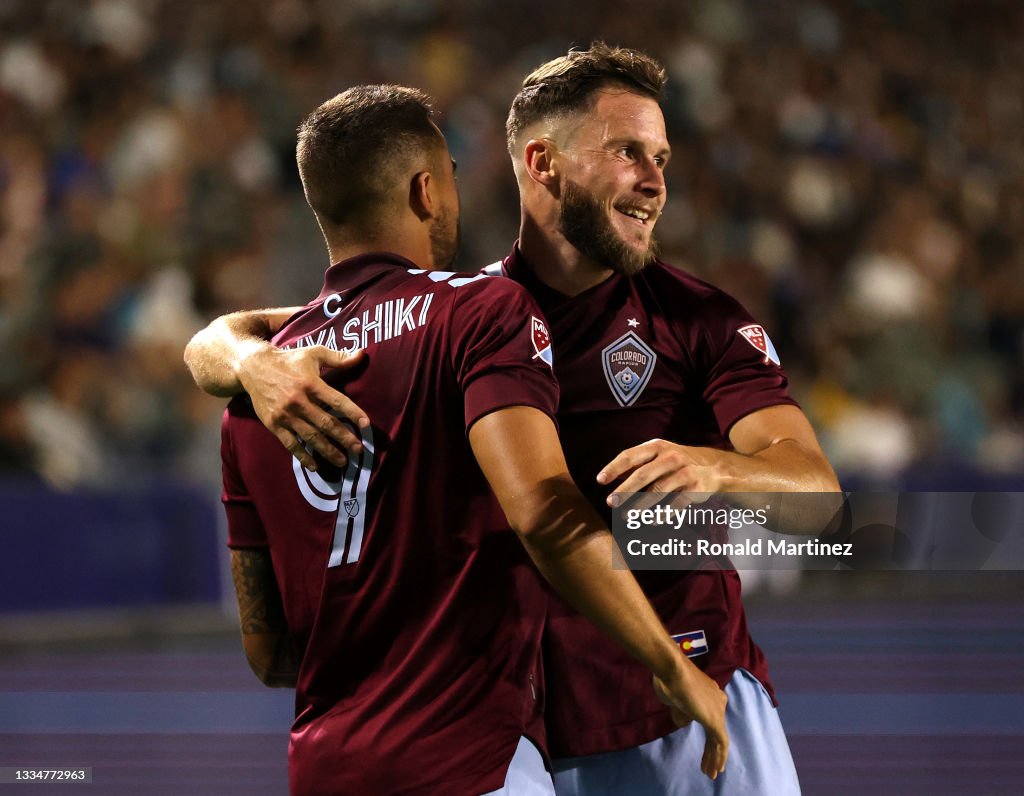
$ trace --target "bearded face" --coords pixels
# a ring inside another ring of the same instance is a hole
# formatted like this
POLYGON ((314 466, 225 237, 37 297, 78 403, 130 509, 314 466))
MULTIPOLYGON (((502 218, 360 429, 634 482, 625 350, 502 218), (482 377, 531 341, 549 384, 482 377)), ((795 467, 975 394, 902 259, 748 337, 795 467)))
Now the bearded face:
POLYGON ((613 223, 610 210, 596 195, 577 183, 567 179, 562 192, 560 214, 560 229, 566 240, 594 262, 626 276, 633 276, 656 259, 657 245, 652 235, 628 239, 613 223))

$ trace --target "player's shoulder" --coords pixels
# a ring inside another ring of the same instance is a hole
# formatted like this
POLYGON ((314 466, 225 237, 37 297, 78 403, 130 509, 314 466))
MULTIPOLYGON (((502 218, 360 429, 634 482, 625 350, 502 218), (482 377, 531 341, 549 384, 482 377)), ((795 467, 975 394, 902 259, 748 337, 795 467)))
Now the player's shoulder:
POLYGON ((491 324, 503 325, 512 320, 530 316, 543 317, 535 300, 523 286, 510 278, 483 273, 475 273, 417 270, 408 271, 416 279, 426 279, 433 283, 430 287, 435 307, 445 307, 449 317, 458 324, 472 324, 476 326, 491 324))
POLYGON ((460 306, 473 305, 480 309, 491 307, 498 311, 509 307, 524 306, 534 307, 534 300, 526 288, 516 281, 494 272, 482 271, 475 274, 457 273, 446 282, 456 289, 454 298, 460 306))
POLYGON ((461 299, 472 298, 476 300, 482 300, 492 297, 515 296, 527 293, 516 281, 501 276, 501 272, 483 271, 473 273, 418 269, 408 269, 408 273, 414 277, 425 280, 439 287, 445 287, 451 290, 461 299))
POLYGON ((717 286, 690 273, 681 268, 657 259, 637 276, 646 282, 651 292, 671 308, 673 316, 688 318, 691 323, 696 319, 702 319, 712 324, 738 319, 745 320, 749 314, 737 299, 717 286))

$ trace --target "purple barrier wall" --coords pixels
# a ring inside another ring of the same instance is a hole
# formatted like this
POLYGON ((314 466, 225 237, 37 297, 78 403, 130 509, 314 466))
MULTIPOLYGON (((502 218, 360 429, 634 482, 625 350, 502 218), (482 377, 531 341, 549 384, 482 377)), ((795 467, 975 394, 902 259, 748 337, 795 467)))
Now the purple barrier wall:
POLYGON ((4 544, 0 560, 0 612, 119 607, 216 601, 220 598, 217 521, 219 508, 208 493, 183 484, 164 484, 117 493, 56 493, 38 484, 0 484, 0 538, 4 544))

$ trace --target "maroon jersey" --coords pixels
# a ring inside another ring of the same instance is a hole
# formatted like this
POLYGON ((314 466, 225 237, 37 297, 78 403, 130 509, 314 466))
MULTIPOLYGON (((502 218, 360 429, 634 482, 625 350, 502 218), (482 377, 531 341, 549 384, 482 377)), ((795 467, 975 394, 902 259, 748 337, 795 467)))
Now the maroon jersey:
POLYGON ((341 350, 367 349, 367 366, 355 374, 335 372, 333 381, 368 412, 374 425, 362 432, 365 451, 342 472, 323 466, 315 473, 303 469, 259 423, 246 399, 233 400, 226 413, 222 449, 230 545, 237 547, 269 547, 289 626, 305 650, 299 676, 289 756, 293 794, 475 794, 500 788, 521 734, 543 745, 539 646, 547 599, 542 582, 508 524, 473 456, 465 433, 478 418, 501 407, 526 404, 554 416, 557 400, 546 329, 534 302, 520 286, 506 279, 418 270, 400 256, 376 254, 353 258, 328 269, 322 294, 288 322, 274 341, 283 348, 321 344, 341 350))
MULTIPOLYGON (((501 266, 504 273, 527 287, 545 313, 554 337, 555 370, 561 389, 558 418, 562 443, 574 481, 609 523, 612 517, 605 501, 610 488, 596 484, 597 472, 623 450, 657 437, 687 445, 729 448, 728 429, 746 414, 772 405, 793 404, 771 340, 736 301, 715 287, 659 261, 631 279, 617 274, 572 299, 542 284, 524 261, 517 246, 501 266)), ((649 672, 571 608, 553 595, 543 642, 548 689, 546 720, 550 750, 555 757, 588 755, 637 746, 677 729, 667 710, 655 697, 649 672)), ((636 572, 637 578, 671 634, 690 634, 698 640, 692 660, 724 688, 737 667, 747 668, 774 696, 763 654, 750 637, 741 600, 739 577, 735 570, 685 572, 636 572)))

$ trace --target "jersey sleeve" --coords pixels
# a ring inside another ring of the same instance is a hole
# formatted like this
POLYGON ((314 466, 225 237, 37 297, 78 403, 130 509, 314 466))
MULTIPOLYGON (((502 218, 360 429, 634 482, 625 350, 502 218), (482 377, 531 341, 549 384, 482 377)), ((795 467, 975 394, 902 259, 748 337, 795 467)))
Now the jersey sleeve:
POLYGON ((744 416, 760 409, 778 405, 796 405, 796 401, 789 395, 788 379, 781 365, 780 359, 766 330, 756 322, 740 303, 725 294, 719 294, 712 317, 716 320, 707 323, 707 334, 709 358, 706 384, 703 397, 713 411, 722 435, 726 436, 733 425, 744 416))
MULTIPOLYGON (((223 490, 222 501, 226 511, 228 530, 228 547, 235 549, 248 549, 268 547, 266 532, 252 499, 241 476, 233 443, 232 424, 238 422, 238 414, 246 411, 241 399, 234 399, 224 413, 222 423, 221 450, 223 490)), ((252 410, 248 408, 250 415, 252 410)))
POLYGON ((558 402, 558 386, 552 370, 552 346, 546 320, 534 301, 522 287, 508 279, 492 277, 462 288, 453 305, 450 328, 452 364, 464 396, 466 431, 485 414, 510 406, 529 406, 539 409, 555 419, 558 402))

